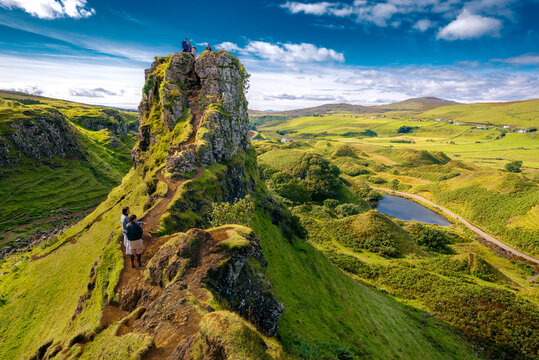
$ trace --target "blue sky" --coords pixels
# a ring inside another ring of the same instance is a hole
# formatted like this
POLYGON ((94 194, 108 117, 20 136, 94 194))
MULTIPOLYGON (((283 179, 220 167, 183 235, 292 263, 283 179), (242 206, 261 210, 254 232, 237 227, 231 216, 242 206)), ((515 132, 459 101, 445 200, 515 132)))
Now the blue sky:
POLYGON ((143 1, 57 0, 0 0, 0 88, 18 90, 88 103, 135 108, 140 100, 144 69, 150 66, 153 57, 178 51, 181 40, 187 36, 201 50, 206 42, 237 55, 252 75, 248 98, 252 109, 286 109, 340 102, 359 104, 380 104, 422 96, 435 96, 463 102, 506 101, 539 97, 539 1, 483 0, 284 1, 161 1, 154 3, 143 1))

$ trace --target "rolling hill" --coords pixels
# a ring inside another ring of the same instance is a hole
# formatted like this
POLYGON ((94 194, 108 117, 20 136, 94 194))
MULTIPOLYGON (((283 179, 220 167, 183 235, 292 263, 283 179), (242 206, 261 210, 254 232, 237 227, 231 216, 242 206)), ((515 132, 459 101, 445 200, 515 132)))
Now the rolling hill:
POLYGON ((52 223, 56 220, 65 220, 72 214, 91 209, 101 202, 112 188, 118 184, 131 166, 131 151, 138 125, 136 113, 13 92, 0 91, 0 204, 0 243, 7 243, 19 237, 25 237, 39 230, 51 230, 60 225, 52 223))

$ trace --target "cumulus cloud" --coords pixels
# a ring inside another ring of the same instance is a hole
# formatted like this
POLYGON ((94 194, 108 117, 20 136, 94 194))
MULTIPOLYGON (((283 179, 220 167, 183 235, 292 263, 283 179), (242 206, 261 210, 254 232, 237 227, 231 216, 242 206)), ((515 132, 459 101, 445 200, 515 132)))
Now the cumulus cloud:
POLYGON ((388 103, 416 97, 432 96, 465 103, 474 102, 513 101, 539 97, 539 73, 527 71, 510 71, 457 65, 445 66, 410 66, 398 68, 361 67, 340 65, 327 66, 314 63, 302 67, 301 77, 290 69, 269 69, 261 65, 250 64, 250 89, 247 97, 251 109, 270 109, 281 110, 321 105, 327 103, 346 103, 366 105, 375 105, 383 102, 388 103))
POLYGON ((86 6, 87 0, 0 0, 0 6, 11 10, 14 8, 19 8, 31 15, 43 19, 52 19, 66 17, 78 19, 90 17, 95 14, 95 10, 86 6))
POLYGON ((80 97, 97 98, 102 98, 108 96, 121 96, 125 93, 124 89, 117 92, 111 91, 103 88, 83 89, 77 88, 73 88, 69 91, 72 96, 80 97))
POLYGON ((12 55, 0 54, 0 89, 10 89, 56 98, 77 101, 83 99, 84 103, 135 109, 140 101, 141 97, 141 90, 144 83, 144 68, 148 65, 135 65, 124 60, 111 61, 108 57, 105 61, 95 61, 95 58, 89 59, 80 59, 68 57, 47 56, 31 57, 24 55, 12 55), (92 93, 103 97, 91 97, 92 93), (81 97, 85 95, 91 95, 88 97, 81 97), (39 83, 39 87, 34 86, 39 83))
POLYGON ((352 4, 344 2, 311 2, 287 1, 279 6, 292 14, 305 14, 315 16, 319 16, 347 18, 359 23, 365 23, 383 27, 389 26, 399 27, 405 24, 411 24, 412 29, 424 32, 435 27, 433 23, 442 20, 455 19, 438 32, 438 38, 455 40, 473 38, 487 35, 494 36, 498 35, 502 25, 500 18, 514 19, 511 7, 517 0, 390 0, 378 1, 356 0, 352 4))
POLYGON ((505 59, 493 59, 490 61, 505 63, 517 66, 539 66, 539 54, 535 54, 531 53, 533 54, 523 54, 518 56, 505 59))
POLYGON ((433 23, 428 19, 420 19, 422 20, 418 20, 413 26, 413 28, 419 31, 424 32, 430 28, 433 27, 433 23))
MULTIPOLYGON (((240 48, 235 44, 231 42, 223 42, 223 43, 216 45, 216 48, 220 50, 224 50, 230 52, 236 52, 240 50, 240 48)), ((199 44, 197 45, 201 45, 203 44, 199 44)))
POLYGON ((31 85, 21 88, 9 88, 6 90, 19 92, 31 95, 43 95, 44 92, 42 88, 36 85, 31 85))
POLYGON ((237 52, 243 55, 253 56, 273 62, 283 63, 291 66, 297 63, 318 62, 324 62, 331 61, 344 62, 345 58, 343 53, 336 52, 335 50, 317 46, 313 44, 305 43, 298 44, 284 43, 272 43, 261 41, 250 41, 244 48, 240 48, 237 44, 227 42, 217 45, 216 48, 237 52))
POLYGON ((472 14, 468 10, 464 9, 455 20, 439 30, 437 37, 438 39, 453 40, 472 39, 484 36, 498 36, 503 23, 499 19, 472 14))

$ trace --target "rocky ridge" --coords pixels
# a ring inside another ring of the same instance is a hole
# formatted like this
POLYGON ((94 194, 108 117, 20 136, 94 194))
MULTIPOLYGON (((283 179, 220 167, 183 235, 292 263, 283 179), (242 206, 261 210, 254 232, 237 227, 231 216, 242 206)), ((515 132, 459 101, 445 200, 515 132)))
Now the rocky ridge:
MULTIPOLYGON (((273 297, 271 282, 263 275, 267 265, 258 239, 251 229, 235 224, 201 231, 194 226, 204 226, 204 215, 210 202, 231 200, 253 194, 258 178, 254 151, 249 147, 247 105, 243 92, 247 75, 239 62, 227 52, 204 52, 196 63, 190 55, 181 53, 157 59, 146 72, 146 81, 139 110, 140 118, 139 141, 132 153, 134 166, 143 168, 144 175, 153 185, 146 189, 153 194, 158 183, 166 184, 167 194, 162 198, 156 198, 146 206, 149 210, 142 219, 150 230, 143 262, 147 264, 143 273, 133 270, 127 260, 117 288, 119 301, 112 299, 103 314, 102 327, 111 326, 118 321, 122 324, 118 330, 121 334, 134 332, 151 336, 154 344, 144 358, 191 359, 198 350, 213 360, 215 351, 224 356, 231 350, 219 339, 211 338, 202 328, 212 321, 230 321, 259 338, 259 344, 266 344, 254 329, 267 336, 277 336, 278 321, 285 307, 273 297), (196 186, 199 177, 211 173, 212 181, 202 189, 196 186), (195 221, 186 221, 186 216, 192 217, 195 221)), ((81 300, 78 313, 84 308, 85 295, 81 300)))

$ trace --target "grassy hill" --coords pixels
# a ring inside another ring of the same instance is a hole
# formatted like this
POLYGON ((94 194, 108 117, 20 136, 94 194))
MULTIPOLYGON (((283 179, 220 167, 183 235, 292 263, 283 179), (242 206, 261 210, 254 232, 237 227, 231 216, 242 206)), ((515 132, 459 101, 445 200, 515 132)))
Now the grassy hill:
POLYGON ((502 126, 506 125, 526 129, 538 126, 539 110, 539 98, 532 100, 520 101, 501 103, 483 103, 460 105, 448 107, 441 107, 424 112, 422 116, 430 119, 439 118, 473 124, 475 123, 502 126))
MULTIPOLYGON (((223 89, 232 87, 245 111, 242 94, 244 70, 237 60, 224 51, 202 53, 193 72, 193 58, 184 53, 157 59, 147 77, 147 96, 143 97, 141 124, 147 131, 137 144, 139 166, 131 170, 94 211, 58 238, 33 249, 31 253, 12 255, 0 263, 0 359, 30 358, 139 359, 143 356, 161 358, 158 348, 186 359, 225 358, 225 353, 236 359, 476 359, 468 343, 445 322, 431 317, 426 318, 415 308, 401 304, 391 297, 349 277, 306 241, 297 221, 261 179, 254 148, 228 142, 227 146, 236 150, 229 160, 213 161, 177 180, 167 170, 168 143, 191 144, 202 152, 210 145, 220 145, 225 126, 213 126, 216 122, 230 120, 230 96, 223 96, 224 106, 209 95, 218 87, 196 88, 195 75, 222 74, 223 89), (208 228, 215 203, 220 203, 231 197, 247 197, 256 207, 246 215, 254 236, 229 238, 200 256, 194 251, 209 244, 188 236, 190 227, 208 228), (151 225, 144 257, 146 269, 124 267, 118 216, 123 206, 127 206, 151 225), (240 317, 229 312, 271 294, 286 308, 279 322, 278 337, 263 335, 252 319, 253 312, 240 317), (168 83, 166 74, 186 75, 180 84, 209 103, 193 106, 192 123, 184 116, 169 131, 158 116, 171 105, 184 105, 188 100, 177 90, 163 99, 168 83), (206 274, 218 275, 231 269, 223 284, 229 293, 260 283, 235 303, 218 296, 206 274), (133 297, 146 305, 123 311, 117 303, 129 303, 133 297), (187 307, 194 310, 180 319, 175 315, 187 307), (153 277, 170 281, 162 286, 151 283, 153 277), (175 302, 168 303, 163 300, 176 294, 175 302), (197 281, 206 281, 206 286, 194 287, 197 281), (160 268, 176 261, 176 268, 160 268), (249 258, 249 251, 255 252, 256 258, 249 258), (216 261, 210 266, 204 267, 207 261, 216 261), (185 276, 191 276, 192 282, 185 282, 185 276), (224 251, 230 258, 219 258, 224 251)), ((337 171, 320 156, 307 153, 292 171, 306 181, 337 180, 337 171)), ((244 123, 235 130, 247 141, 247 119, 239 114, 234 121, 244 123)), ((177 152, 186 151, 180 145, 177 152)))
POLYGON ((311 139, 322 140, 336 140, 352 144, 362 144, 382 147, 409 148, 431 151, 442 151, 451 157, 468 161, 480 165, 501 168, 508 162, 515 160, 523 161, 525 169, 533 174, 539 173, 539 144, 537 132, 517 133, 516 129, 531 129, 536 125, 539 109, 539 100, 529 100, 520 102, 485 104, 475 104, 444 106, 423 112, 405 111, 392 111, 382 115, 378 114, 353 115, 345 112, 271 120, 258 126, 258 130, 266 137, 279 139, 285 136, 292 139, 303 140, 311 139), (513 128, 504 129, 506 125, 513 128))
MULTIPOLYGON (((378 149, 372 146, 344 145, 340 142, 318 141, 307 141, 284 145, 265 141, 256 143, 261 166, 292 172, 307 154, 315 153, 340 167, 343 181, 355 196, 344 200, 328 199, 320 201, 291 201, 293 215, 298 216, 307 232, 308 242, 325 254, 327 258, 354 279, 360 279, 379 289, 387 291, 400 301, 432 313, 456 326, 471 338, 485 344, 487 357, 531 359, 537 356, 538 349, 533 333, 537 318, 538 290, 529 279, 538 268, 502 258, 479 242, 469 230, 458 224, 445 227, 398 220, 361 206, 366 200, 375 198, 367 184, 420 193, 447 207, 515 246, 532 253, 536 253, 537 223, 532 221, 538 194, 537 185, 521 176, 513 174, 501 175, 463 162, 449 159, 445 154, 411 149, 378 149)), ((266 176, 268 185, 287 199, 288 194, 274 185, 275 178, 266 176)))
POLYGON ((39 229, 50 229, 54 227, 48 222, 24 228, 19 227, 37 220, 67 215, 96 206, 121 179, 131 166, 130 154, 137 128, 137 114, 129 112, 28 95, 19 93, 2 91, 0 95, 0 146, 5 161, 0 163, 0 242, 8 242, 19 236, 25 236, 39 229), (16 231, 8 232, 17 227, 16 231))

